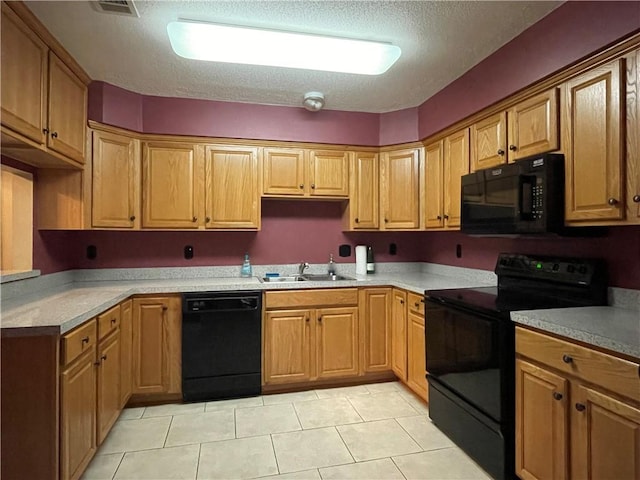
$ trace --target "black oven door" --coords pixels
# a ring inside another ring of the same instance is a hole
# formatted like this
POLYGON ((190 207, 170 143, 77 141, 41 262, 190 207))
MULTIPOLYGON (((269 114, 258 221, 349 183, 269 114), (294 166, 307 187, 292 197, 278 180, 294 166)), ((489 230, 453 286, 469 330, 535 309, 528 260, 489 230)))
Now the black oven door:
POLYGON ((510 320, 479 313, 456 306, 449 305, 427 298, 426 305, 425 324, 426 364, 429 375, 467 402, 497 422, 510 418, 508 403, 513 389, 513 372, 515 359, 513 325, 510 320))

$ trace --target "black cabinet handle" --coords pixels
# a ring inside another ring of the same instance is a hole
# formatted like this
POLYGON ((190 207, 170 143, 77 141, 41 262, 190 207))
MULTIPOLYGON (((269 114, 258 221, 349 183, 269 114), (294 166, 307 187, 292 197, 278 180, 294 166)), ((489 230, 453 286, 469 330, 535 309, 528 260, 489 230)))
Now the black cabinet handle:
POLYGON ((321 316, 319 317, 318 318, 318 322, 322 322, 322 316, 321 316))
POLYGON ((315 184, 311 184, 311 188, 314 189, 316 188, 315 184))
POLYGON ((52 138, 56 138, 58 137, 58 133, 57 132, 53 132, 52 134, 51 132, 51 136, 52 138))
POLYGON ((107 359, 107 355, 105 354, 101 356, 101 360, 104 361, 108 360, 107 359))
POLYGON ((305 188, 304 187, 304 184, 300 184, 299 187, 301 189, 305 188))
POLYGON ((576 410, 581 412, 585 410, 586 406, 585 405, 580 403, 576 403, 575 406, 576 410))
POLYGON ((111 320, 111 324, 115 324, 117 320, 115 319, 117 318, 112 318, 111 320))
POLYGON ((503 156, 505 153, 506 152, 502 149, 499 149, 497 152, 498 155, 503 156))
POLYGON ((614 206, 618 204, 619 203, 618 200, 612 197, 613 198, 609 198, 607 202, 610 206, 614 206))
POLYGON ((640 195, 634 195, 632 199, 633 202, 636 203, 640 203, 640 195))
POLYGON ((355 219, 355 223, 359 223, 359 218, 356 217, 355 219))
POLYGON ((444 217, 445 220, 448 220, 449 219, 449 215, 445 214, 444 217))
POLYGON ((442 219, 442 216, 441 215, 437 215, 437 219, 440 220, 442 219))
POLYGON ((562 358, 563 362, 569 364, 573 362, 573 358, 570 356, 565 354, 562 358))
POLYGON ((517 149, 518 148, 514 145, 512 143, 509 147, 509 150, 512 151, 516 151, 517 149))
POLYGON ((416 308, 419 308, 420 304, 419 302, 415 302, 414 304, 416 308))
POLYGON ((556 400, 560 400, 564 397, 563 396, 561 393, 557 392, 553 392, 553 398, 556 400))
POLYGON ((49 129, 47 128, 43 128, 42 132, 45 134, 48 134, 49 133, 49 129))
POLYGON ((85 337, 83 337, 81 341, 84 345, 84 343, 88 343, 89 341, 89 337, 87 336, 85 337))
POLYGON ((205 217, 205 221, 206 223, 210 223, 211 219, 210 217, 205 217))
POLYGON ((131 222, 135 221, 136 218, 135 215, 131 215, 133 216, 130 216, 130 221, 133 221, 131 222))

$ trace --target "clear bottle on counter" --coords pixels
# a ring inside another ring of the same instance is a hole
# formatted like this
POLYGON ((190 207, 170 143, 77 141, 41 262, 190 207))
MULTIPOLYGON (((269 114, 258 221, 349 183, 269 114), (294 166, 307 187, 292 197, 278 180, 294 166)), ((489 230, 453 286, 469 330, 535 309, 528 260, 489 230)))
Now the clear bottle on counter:
POLYGON ((333 259, 333 255, 331 253, 330 256, 328 264, 328 274, 331 275, 335 275, 336 273, 336 265, 333 259))
POLYGON ((241 277, 251 277, 252 275, 252 268, 248 252, 246 254, 245 252, 244 260, 241 269, 241 274, 240 272, 241 277))
POLYGON ((371 274, 375 273, 375 265, 373 251, 371 246, 367 246, 367 255, 366 272, 367 274, 371 274))

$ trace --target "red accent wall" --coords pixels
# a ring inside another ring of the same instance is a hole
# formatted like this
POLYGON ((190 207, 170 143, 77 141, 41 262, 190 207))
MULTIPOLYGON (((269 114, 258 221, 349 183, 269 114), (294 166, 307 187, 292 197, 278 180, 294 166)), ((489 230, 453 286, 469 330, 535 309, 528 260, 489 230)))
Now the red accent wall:
POLYGON ((588 56, 594 52, 640 29, 640 1, 623 2, 615 1, 568 1, 488 57, 421 105, 419 109, 419 138, 424 139, 478 111, 588 56))
MULTIPOLYGON (((240 267, 245 252, 249 252, 253 264, 288 264, 306 261, 312 263, 326 263, 332 252, 337 263, 355 263, 355 251, 350 258, 338 257, 338 246, 342 244, 358 245, 363 244, 372 245, 377 262, 399 261, 419 261, 421 237, 414 233, 342 233, 342 203, 334 202, 264 200, 262 206, 262 229, 258 232, 136 232, 83 231, 75 232, 43 232, 46 242, 55 248, 64 246, 71 268, 175 267, 236 265, 240 267), (97 248, 97 258, 93 260, 86 259, 86 247, 94 244, 97 248), (194 259, 184 260, 183 251, 185 245, 194 246, 194 259), (392 256, 387 253, 392 242, 397 244, 397 255, 392 256)), ((45 268, 42 273, 50 273, 45 268)))
POLYGON ((527 238, 473 237, 457 232, 424 232, 421 250, 421 261, 486 270, 494 270, 497 255, 501 252, 507 252, 556 256, 602 258, 607 262, 610 285, 625 288, 640 289, 640 225, 638 226, 610 227, 606 236, 593 238, 545 237, 527 238), (456 244, 462 245, 462 258, 456 258, 456 244))

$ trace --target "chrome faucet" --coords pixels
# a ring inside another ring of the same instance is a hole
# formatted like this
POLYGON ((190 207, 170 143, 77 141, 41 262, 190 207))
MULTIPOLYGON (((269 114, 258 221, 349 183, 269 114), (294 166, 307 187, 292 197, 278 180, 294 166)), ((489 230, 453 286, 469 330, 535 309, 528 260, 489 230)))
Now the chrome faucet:
POLYGON ((299 264, 298 269, 298 274, 301 275, 304 273, 304 270, 310 267, 309 263, 305 262, 303 262, 299 264))

